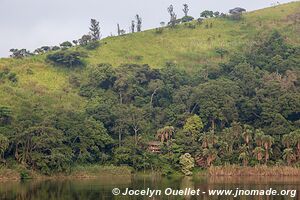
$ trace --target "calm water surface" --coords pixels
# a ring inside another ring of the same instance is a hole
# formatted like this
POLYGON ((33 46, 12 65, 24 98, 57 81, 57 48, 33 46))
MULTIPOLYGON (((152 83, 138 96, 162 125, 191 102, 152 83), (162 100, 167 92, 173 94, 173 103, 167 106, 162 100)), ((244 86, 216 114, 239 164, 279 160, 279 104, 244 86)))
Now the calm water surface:
POLYGON ((228 200, 232 199, 239 200, 253 199, 262 200, 260 199, 273 200, 300 199, 300 177, 226 177, 196 178, 181 178, 171 179, 159 177, 135 177, 129 178, 109 177, 107 178, 88 180, 52 180, 40 181, 4 182, 0 183, 0 199, 9 200, 95 200, 97 199, 102 200, 128 200, 150 199, 157 200, 163 199, 170 200, 191 200, 202 199, 206 200, 213 199, 228 200), (233 196, 209 196, 206 194, 201 194, 198 196, 167 196, 163 195, 150 198, 145 196, 114 196, 111 191, 115 188, 119 188, 122 193, 128 188, 138 190, 149 188, 153 190, 161 190, 163 194, 166 188, 171 188, 175 190, 188 188, 195 189, 200 189, 200 191, 206 191, 214 189, 229 189, 236 190, 236 188, 249 190, 254 189, 258 190, 269 189, 271 188, 279 191, 284 190, 297 190, 296 196, 293 198, 289 196, 283 196, 279 195, 275 196, 240 196, 235 198, 233 196))

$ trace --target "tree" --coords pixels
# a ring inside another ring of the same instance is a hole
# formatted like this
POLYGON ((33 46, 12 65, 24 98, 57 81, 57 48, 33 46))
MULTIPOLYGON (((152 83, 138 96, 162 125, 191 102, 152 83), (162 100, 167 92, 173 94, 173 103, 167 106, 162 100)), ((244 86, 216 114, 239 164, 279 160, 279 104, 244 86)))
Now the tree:
POLYGON ((249 158, 249 154, 247 151, 245 152, 240 153, 238 159, 241 160, 242 160, 243 164, 243 165, 245 168, 248 164, 249 160, 250 156, 249 158))
POLYGON ((162 87, 163 86, 163 82, 161 80, 157 79, 156 79, 152 81, 151 81, 148 86, 150 93, 151 91, 150 104, 150 110, 153 106, 153 101, 155 96, 162 87))
POLYGON ((292 148, 286 148, 285 150, 284 148, 283 155, 283 159, 286 160, 286 161, 288 165, 289 166, 290 166, 292 162, 293 160, 294 162, 295 158, 294 152, 292 148))
POLYGON ((127 122, 129 127, 131 127, 134 132, 135 145, 136 144, 137 146, 138 140, 138 133, 142 130, 140 129, 145 128, 146 124, 145 120, 146 116, 146 114, 145 110, 142 109, 131 105, 128 107, 127 114, 127 122))
POLYGON ((204 133, 204 136, 203 134, 201 138, 200 138, 202 142, 202 148, 207 148, 211 146, 213 146, 217 143, 217 139, 218 139, 216 135, 212 132, 214 131, 210 131, 209 133, 204 133))
POLYGON ((183 11, 184 13, 186 18, 188 15, 189 9, 187 4, 183 4, 183 8, 184 6, 183 11))
POLYGON ((184 175, 188 176, 192 175, 192 171, 191 171, 194 167, 194 162, 195 162, 193 157, 188 153, 184 153, 186 154, 180 156, 179 161, 179 162, 181 165, 182 169, 181 169, 184 174, 184 175))
POLYGON ((197 95, 197 104, 201 106, 201 110, 200 114, 201 118, 205 123, 209 124, 211 129, 214 130, 219 127, 223 127, 230 124, 231 122, 236 121, 238 116, 236 104, 240 91, 236 83, 226 79, 220 79, 216 80, 211 80, 202 84, 200 84, 195 88, 195 92, 197 95))
POLYGON ((61 49, 62 48, 65 49, 69 48, 73 46, 71 42, 67 41, 66 41, 60 44, 61 49))
POLYGON ((136 18, 137 28, 137 32, 141 32, 142 23, 142 19, 137 13, 136 18))
POLYGON ((274 142, 274 138, 272 136, 268 135, 264 135, 262 138, 262 142, 265 149, 265 163, 267 163, 267 160, 268 162, 270 156, 269 153, 270 150, 272 145, 274 142))
POLYGON ((66 67, 73 68, 71 67, 83 66, 84 64, 81 58, 85 56, 83 53, 75 51, 60 51, 62 52, 57 52, 47 55, 47 59, 55 64, 61 65, 66 67))
POLYGON ((290 148, 294 141, 293 139, 294 135, 292 134, 287 134, 283 135, 282 139, 282 143, 286 148, 290 148))
POLYGON ((167 126, 158 130, 156 136, 162 143, 166 141, 168 146, 169 144, 169 142, 172 138, 175 132, 175 130, 173 126, 167 126))
POLYGON ((210 147, 204 149, 203 152, 203 156, 206 157, 207 166, 211 166, 213 162, 217 157, 217 150, 214 148, 210 146, 210 147))
POLYGON ((83 35, 78 41, 80 45, 84 46, 88 44, 92 39, 91 35, 83 35))
POLYGON ((134 33, 135 31, 135 21, 133 19, 131 22, 131 32, 134 33))
POLYGON ((216 48, 215 50, 217 54, 219 54, 222 60, 224 58, 224 54, 225 55, 229 53, 226 49, 220 48, 216 48))
POLYGON ((298 129, 294 131, 289 134, 290 136, 291 134, 293 138, 293 142, 296 146, 297 154, 296 154, 299 161, 300 159, 300 129, 298 129))
POLYGON ((176 15, 174 11, 173 5, 170 5, 167 10, 168 10, 168 11, 170 15, 170 20, 168 24, 172 26, 170 27, 175 27, 176 23, 177 16, 176 15))
POLYGON ((252 138, 253 130, 252 132, 252 127, 248 125, 244 125, 244 129, 242 134, 243 134, 244 141, 245 141, 248 146, 249 144, 249 143, 252 138))
POLYGON ((263 158, 264 149, 261 147, 256 147, 253 151, 254 154, 259 163, 260 163, 260 162, 263 158))
POLYGON ((121 31, 120 26, 121 25, 117 24, 117 32, 119 37, 121 35, 121 31))
POLYGON ((11 123, 12 119, 12 112, 11 108, 10 108, 6 106, 0 106, 0 125, 7 125, 11 123))
POLYGON ((75 46, 77 46, 78 42, 78 40, 74 40, 72 41, 75 46))
POLYGON ((89 28, 91 32, 91 39, 94 40, 99 40, 100 38, 100 29, 99 22, 95 19, 91 19, 91 21, 90 28, 89 28))
POLYGON ((186 120, 186 122, 183 128, 183 129, 190 134, 191 134, 194 140, 199 139, 200 135, 200 131, 202 130, 204 126, 201 119, 198 115, 194 115, 190 117, 186 120))
POLYGON ((262 147, 263 145, 263 141, 262 141, 264 134, 265 133, 261 130, 259 129, 254 132, 256 132, 255 135, 255 140, 258 147, 262 147))
POLYGON ((217 11, 212 14, 216 17, 219 17, 220 16, 220 12, 217 11))
POLYGON ((10 49, 10 52, 12 52, 12 56, 11 54, 10 57, 15 58, 22 58, 27 57, 33 55, 31 52, 26 49, 10 49))
POLYGON ((212 11, 207 10, 203 11, 200 15, 202 17, 206 18, 213 17, 214 16, 214 12, 212 11))
POLYGON ((0 159, 4 159, 4 154, 7 149, 9 145, 9 139, 5 136, 2 134, 0 134, 0 159))

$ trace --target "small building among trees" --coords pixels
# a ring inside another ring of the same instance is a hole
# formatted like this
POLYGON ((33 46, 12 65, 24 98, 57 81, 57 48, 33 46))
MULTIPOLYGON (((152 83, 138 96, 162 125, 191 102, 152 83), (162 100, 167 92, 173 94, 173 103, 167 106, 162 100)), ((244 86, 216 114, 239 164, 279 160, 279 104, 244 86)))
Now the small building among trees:
POLYGON ((154 153, 160 153, 161 151, 161 145, 162 143, 158 141, 152 141, 148 143, 148 148, 147 148, 149 152, 154 153))

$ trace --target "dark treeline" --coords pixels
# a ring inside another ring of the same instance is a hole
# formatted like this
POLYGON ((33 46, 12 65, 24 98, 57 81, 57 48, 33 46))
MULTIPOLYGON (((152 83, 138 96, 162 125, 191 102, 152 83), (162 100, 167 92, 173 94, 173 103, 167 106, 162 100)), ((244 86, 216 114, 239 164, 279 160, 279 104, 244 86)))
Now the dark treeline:
MULTIPOLYGON (((88 68, 88 74, 70 74, 70 84, 79 91, 79 95, 88 101, 84 111, 69 108, 61 109, 46 108, 46 100, 36 95, 35 100, 23 101, 20 113, 14 113, 10 107, 0 107, 0 142, 1 158, 4 163, 19 163, 31 169, 39 170, 46 174, 69 170, 72 166, 89 163, 123 165, 131 166, 137 170, 149 169, 162 171, 165 175, 181 169, 184 174, 189 174, 194 165, 204 168, 214 165, 236 164, 252 166, 260 164, 275 165, 291 165, 298 166, 300 162, 300 103, 299 82, 300 48, 288 45, 277 31, 242 53, 233 55, 228 62, 219 64, 218 68, 202 68, 196 73, 190 74, 179 68, 173 63, 168 63, 161 69, 153 69, 146 65, 126 64, 115 68, 108 63, 88 68), (153 153, 149 148, 153 142, 157 146, 157 153, 153 153)), ((79 54, 78 59, 82 59, 79 54)))

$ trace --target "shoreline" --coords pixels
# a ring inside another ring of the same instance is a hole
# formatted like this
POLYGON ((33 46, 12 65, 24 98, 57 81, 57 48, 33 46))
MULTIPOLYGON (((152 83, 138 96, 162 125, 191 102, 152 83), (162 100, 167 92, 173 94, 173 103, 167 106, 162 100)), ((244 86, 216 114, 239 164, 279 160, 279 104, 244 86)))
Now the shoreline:
MULTIPOLYGON (((3 166, 0 170, 0 182, 9 181, 17 181, 29 179, 38 180, 75 179, 107 179, 111 179, 111 177, 122 178, 131 178, 134 176, 144 177, 153 176, 162 176, 161 173, 154 171, 135 171, 131 168, 126 166, 110 166, 92 165, 90 166, 80 166, 73 168, 70 173, 60 173, 49 175, 40 174, 39 172, 31 170, 21 171, 17 169, 3 168, 3 166), (24 178, 24 172, 26 175, 24 178)), ((213 166, 207 169, 204 169, 199 171, 195 171, 191 177, 197 178, 202 177, 296 177, 300 176, 300 168, 295 167, 281 166, 274 166, 272 167, 263 165, 259 166, 250 167, 246 167, 234 165, 228 166, 213 166)), ((179 174, 175 174, 170 177, 184 177, 184 175, 179 174)))

